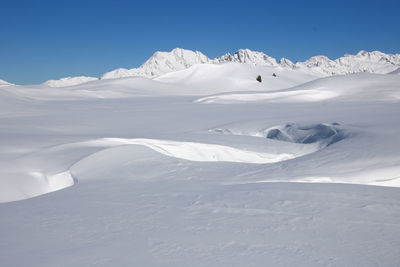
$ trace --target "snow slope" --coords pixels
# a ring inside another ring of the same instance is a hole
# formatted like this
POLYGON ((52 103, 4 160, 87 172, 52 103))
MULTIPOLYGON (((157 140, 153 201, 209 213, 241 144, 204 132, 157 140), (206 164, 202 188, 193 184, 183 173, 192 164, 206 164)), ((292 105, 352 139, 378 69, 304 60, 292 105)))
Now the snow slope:
POLYGON ((195 101, 199 103, 217 103, 222 104, 227 103, 260 102, 316 102, 329 100, 340 101, 392 101, 396 102, 400 100, 400 92, 399 87, 400 81, 400 77, 396 75, 387 75, 361 73, 357 74, 344 76, 335 76, 311 81, 291 88, 279 90, 260 92, 246 92, 224 93, 200 98, 195 101))
POLYGON ((202 94, 210 94, 218 92, 225 92, 228 87, 230 91, 271 90, 282 89, 298 85, 321 77, 308 72, 298 71, 279 67, 260 65, 262 66, 253 66, 248 64, 232 63, 225 64, 208 64, 196 65, 183 70, 166 74, 154 79, 155 81, 170 84, 177 84, 187 87, 187 91, 197 89, 202 94), (256 79, 257 75, 261 75, 263 82, 259 83, 256 79), (274 73, 277 77, 273 76, 274 73))
POLYGON ((398 75, 363 73, 326 77, 325 73, 292 66, 286 61, 286 67, 260 63, 256 65, 236 63, 198 64, 151 79, 136 77, 97 80, 67 87, 31 86, 4 86, 0 88, 0 250, 0 263, 5 266, 333 266, 398 266, 400 241, 400 123, 400 79, 398 75), (255 81, 255 75, 262 75, 263 83, 255 81))

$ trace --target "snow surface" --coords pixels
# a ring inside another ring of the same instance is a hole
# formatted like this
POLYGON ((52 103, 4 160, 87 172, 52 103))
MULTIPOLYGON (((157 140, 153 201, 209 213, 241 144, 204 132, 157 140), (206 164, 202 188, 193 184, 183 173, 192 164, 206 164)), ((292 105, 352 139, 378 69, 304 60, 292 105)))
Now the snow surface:
MULTIPOLYGON (((0 261, 2 266, 324 266, 400 266, 400 228, 400 75, 363 73, 324 77, 329 74, 303 67, 274 65, 270 64, 243 64, 237 62, 182 65, 182 69, 150 79, 139 77, 97 80, 73 86, 52 88, 46 85, 20 86, 4 86, 0 88, 0 261), (257 74, 263 76, 262 84, 255 80, 257 74)), ((201 60, 203 56, 191 54, 194 61, 201 60)), ((368 55, 375 62, 380 54, 368 55)), ((156 55, 160 57, 172 62, 168 55, 156 55)), ((368 54, 362 53, 356 57, 367 58, 368 54)))

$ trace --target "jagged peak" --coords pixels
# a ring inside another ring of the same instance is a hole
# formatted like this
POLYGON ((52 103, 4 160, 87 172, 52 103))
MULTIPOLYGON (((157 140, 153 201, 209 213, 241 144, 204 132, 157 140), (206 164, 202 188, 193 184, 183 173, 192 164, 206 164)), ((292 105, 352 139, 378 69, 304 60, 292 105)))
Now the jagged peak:
POLYGON ((295 64, 291 61, 290 60, 285 58, 281 58, 279 62, 279 66, 280 65, 283 67, 287 67, 294 68, 295 66, 295 64))
POLYGON ((249 49, 239 49, 232 55, 228 53, 220 57, 215 58, 212 62, 215 63, 223 63, 228 62, 245 63, 255 65, 278 65, 275 58, 273 58, 269 56, 262 52, 257 51, 253 51, 249 49))

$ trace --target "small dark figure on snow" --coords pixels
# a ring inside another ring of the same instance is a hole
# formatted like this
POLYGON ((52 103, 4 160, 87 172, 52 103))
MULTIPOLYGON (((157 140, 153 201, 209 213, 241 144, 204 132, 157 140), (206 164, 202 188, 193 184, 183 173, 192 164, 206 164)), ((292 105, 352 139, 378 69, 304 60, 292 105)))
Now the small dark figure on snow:
POLYGON ((274 72, 272 75, 273 77, 277 77, 277 76, 274 72))
POLYGON ((256 80, 261 83, 262 81, 262 79, 260 75, 258 75, 258 78, 257 76, 256 80))

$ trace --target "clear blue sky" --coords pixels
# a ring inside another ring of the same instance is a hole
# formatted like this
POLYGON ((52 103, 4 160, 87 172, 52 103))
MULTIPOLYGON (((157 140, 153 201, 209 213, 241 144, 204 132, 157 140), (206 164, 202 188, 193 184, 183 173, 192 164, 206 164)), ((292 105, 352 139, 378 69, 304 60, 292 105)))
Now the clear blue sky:
POLYGON ((286 57, 294 61, 306 59, 314 55, 323 54, 333 59, 341 56, 346 53, 355 53, 362 49, 370 51, 377 50, 388 53, 400 53, 400 1, 350 1, 299 1, 280 0, 270 1, 189 1, 155 1, 125 1, 121 0, 107 1, 72 1, 40 1, 0 0, 0 79, 19 84, 31 84, 68 76, 84 75, 98 77, 103 73, 119 67, 132 68, 140 65, 157 50, 168 51, 176 47, 202 51, 209 57, 213 57, 242 48, 262 51, 276 58, 286 57))

